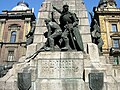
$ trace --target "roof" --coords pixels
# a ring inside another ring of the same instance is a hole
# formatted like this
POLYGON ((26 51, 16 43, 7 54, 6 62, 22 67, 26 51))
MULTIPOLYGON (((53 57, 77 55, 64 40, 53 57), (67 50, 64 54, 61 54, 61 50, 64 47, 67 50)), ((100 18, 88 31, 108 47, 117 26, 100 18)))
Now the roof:
POLYGON ((110 3, 114 3, 116 6, 116 1, 114 0, 100 0, 98 6, 100 6, 104 4, 110 3))
POLYGON ((13 11, 26 10, 30 9, 29 8, 29 6, 26 2, 22 1, 20 2, 19 3, 18 1, 17 6, 16 6, 11 10, 13 11))

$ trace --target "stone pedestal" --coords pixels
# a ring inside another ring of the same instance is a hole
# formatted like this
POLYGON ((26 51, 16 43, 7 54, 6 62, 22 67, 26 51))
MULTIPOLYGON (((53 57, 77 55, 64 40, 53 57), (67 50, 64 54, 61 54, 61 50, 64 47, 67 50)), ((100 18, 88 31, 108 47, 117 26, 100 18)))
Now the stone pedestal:
MULTIPOLYGON (((34 89, 32 90, 84 90, 83 73, 83 53, 81 52, 41 52, 36 58, 34 61, 37 62, 37 65, 35 65, 37 69, 37 77, 36 75, 37 79, 33 82, 33 85, 34 89)), ((31 62, 33 63, 35 62, 31 62)), ((34 64, 30 64, 32 65, 34 64)))
POLYGON ((98 46, 96 44, 92 43, 88 43, 88 54, 90 55, 90 59, 92 63, 99 63, 100 62, 99 57, 98 46))
POLYGON ((34 90, 84 90, 84 83, 82 79, 53 79, 55 80, 52 79, 48 80, 50 79, 45 79, 41 80, 43 79, 38 79, 36 82, 36 89, 34 90))

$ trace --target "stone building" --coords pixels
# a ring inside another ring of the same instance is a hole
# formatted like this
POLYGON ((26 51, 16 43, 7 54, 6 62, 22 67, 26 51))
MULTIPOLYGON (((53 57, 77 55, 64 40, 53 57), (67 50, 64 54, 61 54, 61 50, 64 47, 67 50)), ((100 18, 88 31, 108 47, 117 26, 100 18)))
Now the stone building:
POLYGON ((28 4, 24 2, 19 2, 18 1, 17 6, 13 7, 13 9, 9 11, 7 10, 3 10, 1 15, 0 13, 0 63, 5 63, 16 62, 18 61, 20 57, 24 56, 26 51, 25 45, 26 43, 26 39, 25 35, 30 31, 31 27, 31 24, 34 20, 35 22, 35 16, 33 11, 32 13, 32 9, 30 9, 28 4))
POLYGON ((104 44, 102 48, 103 50, 103 54, 108 56, 109 57, 110 55, 110 63, 113 64, 119 64, 120 60, 120 8, 117 8, 117 4, 115 0, 100 0, 98 5, 95 9, 94 11, 95 17, 97 20, 99 24, 100 25, 102 38, 104 42, 104 44))

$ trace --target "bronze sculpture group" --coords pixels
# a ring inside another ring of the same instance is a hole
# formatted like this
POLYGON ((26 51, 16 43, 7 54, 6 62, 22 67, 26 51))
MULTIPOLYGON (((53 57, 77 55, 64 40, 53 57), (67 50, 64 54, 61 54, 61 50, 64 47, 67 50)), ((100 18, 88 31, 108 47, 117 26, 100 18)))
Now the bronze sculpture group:
POLYGON ((62 11, 53 6, 53 10, 54 9, 61 14, 60 17, 59 22, 60 20, 60 25, 54 20, 53 19, 55 18, 49 19, 45 19, 45 22, 48 30, 47 41, 44 48, 42 48, 46 51, 56 50, 54 48, 55 44, 55 40, 57 37, 57 41, 61 41, 59 45, 59 46, 62 51, 66 51, 72 49, 70 50, 84 51, 82 39, 78 28, 78 23, 79 21, 75 13, 73 13, 69 12, 69 6, 67 5, 63 5, 63 9, 62 11))
POLYGON ((54 9, 61 14, 60 17, 59 22, 60 20, 60 24, 57 23, 53 17, 53 12, 51 13, 52 18, 48 18, 44 20, 47 28, 48 30, 47 34, 46 38, 47 36, 47 41, 46 41, 44 46, 37 51, 35 53, 25 59, 33 58, 32 59, 36 57, 37 56, 39 52, 44 51, 55 51, 55 45, 57 44, 61 51, 68 51, 73 50, 80 51, 84 51, 83 43, 82 40, 79 30, 78 25, 79 21, 78 18, 75 13, 73 13, 69 12, 69 6, 67 5, 63 5, 63 9, 62 11, 53 6, 53 10, 54 9))

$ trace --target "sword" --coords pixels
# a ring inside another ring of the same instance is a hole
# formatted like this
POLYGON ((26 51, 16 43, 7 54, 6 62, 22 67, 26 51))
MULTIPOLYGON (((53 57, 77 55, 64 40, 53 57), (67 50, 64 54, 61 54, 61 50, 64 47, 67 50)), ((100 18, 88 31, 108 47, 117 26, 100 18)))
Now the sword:
POLYGON ((76 46, 74 40, 73 41, 73 36, 69 26, 68 21, 66 25, 68 26, 64 27, 67 29, 65 30, 69 30, 71 39, 74 47, 76 51, 76 46))

